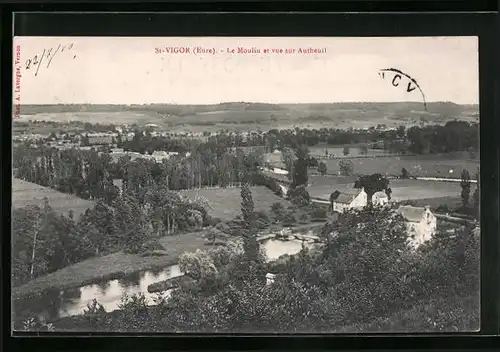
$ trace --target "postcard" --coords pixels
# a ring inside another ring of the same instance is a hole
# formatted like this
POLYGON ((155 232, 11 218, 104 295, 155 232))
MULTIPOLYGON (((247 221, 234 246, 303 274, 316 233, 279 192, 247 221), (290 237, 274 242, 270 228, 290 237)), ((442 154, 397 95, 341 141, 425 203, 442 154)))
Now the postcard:
POLYGON ((478 37, 14 37, 13 50, 12 282, 13 328, 17 331, 52 331, 268 333, 402 333, 478 331, 480 326, 479 125, 478 37))

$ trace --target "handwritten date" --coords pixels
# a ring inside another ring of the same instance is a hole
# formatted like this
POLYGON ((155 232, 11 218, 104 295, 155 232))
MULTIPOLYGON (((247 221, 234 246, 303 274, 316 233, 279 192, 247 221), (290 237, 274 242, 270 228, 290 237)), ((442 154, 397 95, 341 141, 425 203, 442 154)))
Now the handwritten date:
POLYGON ((25 70, 32 70, 36 68, 34 75, 38 77, 39 70, 43 63, 44 68, 50 68, 52 61, 58 54, 62 53, 66 53, 65 56, 71 52, 73 60, 77 57, 73 52, 74 43, 70 43, 64 45, 60 44, 56 47, 53 47, 48 49, 44 49, 42 53, 37 54, 25 61, 25 70))

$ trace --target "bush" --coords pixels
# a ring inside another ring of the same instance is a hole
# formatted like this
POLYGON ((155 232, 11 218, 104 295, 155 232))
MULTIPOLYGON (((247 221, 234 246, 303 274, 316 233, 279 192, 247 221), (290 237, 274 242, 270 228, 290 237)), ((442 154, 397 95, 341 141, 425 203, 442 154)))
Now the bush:
POLYGON ((54 328, 52 324, 41 321, 39 318, 29 318, 23 321, 23 329, 24 331, 35 332, 49 332, 54 331, 54 328))
POLYGON ((122 297, 121 301, 118 305, 120 312, 120 320, 121 322, 120 331, 147 331, 148 327, 152 325, 151 317, 148 310, 148 302, 144 294, 140 293, 140 294, 131 296, 125 295, 122 297))
POLYGON ((352 161, 350 160, 340 160, 339 162, 339 166, 341 175, 345 176, 349 176, 353 174, 354 170, 354 165, 352 161))
POLYGON ((103 306, 99 303, 94 298, 91 303, 88 303, 83 315, 88 322, 90 327, 97 329, 101 329, 109 324, 109 319, 107 314, 103 306))
POLYGON ((327 212, 325 208, 319 206, 315 206, 311 209, 310 214, 313 221, 322 221, 327 219, 327 212))
POLYGON ((271 221, 268 215, 263 211, 257 211, 253 213, 256 219, 257 227, 259 229, 263 229, 267 228, 271 221))
POLYGON ((290 189, 287 194, 287 198, 295 205, 299 207, 301 207, 308 206, 311 202, 310 196, 308 191, 306 190, 305 186, 298 186, 298 187, 290 189))
POLYGON ((296 219, 294 213, 292 212, 288 212, 284 217, 283 221, 283 225, 286 226, 291 226, 295 224, 296 223, 296 219))
POLYGON ((311 216, 310 215, 306 213, 302 213, 299 217, 299 223, 304 224, 306 224, 310 222, 311 218, 311 216))
POLYGON ((220 218, 216 217, 209 217, 204 221, 203 225, 204 227, 215 226, 223 221, 220 218))
POLYGON ((447 205, 445 204, 441 204, 443 205, 439 205, 435 210, 437 212, 445 213, 449 213, 450 211, 447 205))
POLYGON ((156 239, 151 239, 141 245, 141 252, 145 252, 147 251, 151 252, 156 251, 161 251, 165 250, 165 249, 161 243, 156 239))

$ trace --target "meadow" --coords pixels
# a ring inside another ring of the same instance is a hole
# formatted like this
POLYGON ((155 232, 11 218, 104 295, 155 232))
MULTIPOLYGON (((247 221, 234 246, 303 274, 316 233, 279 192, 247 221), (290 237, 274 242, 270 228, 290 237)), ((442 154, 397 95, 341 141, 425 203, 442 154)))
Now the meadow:
POLYGON ((47 187, 42 186, 16 178, 12 178, 12 208, 17 208, 32 205, 43 207, 45 197, 47 197, 50 205, 57 213, 61 214, 68 215, 69 210, 73 210, 75 218, 76 219, 88 209, 93 207, 95 203, 91 201, 80 198, 73 195, 62 193, 47 187))
POLYGON ((387 176, 400 176, 405 167, 411 176, 420 177, 427 177, 450 178, 460 179, 462 170, 465 169, 469 171, 471 178, 474 178, 479 166, 479 159, 464 159, 449 158, 445 155, 427 155, 425 156, 397 156, 370 158, 342 158, 323 160, 327 166, 327 170, 329 174, 340 174, 340 169, 339 164, 340 160, 351 160, 353 164, 353 174, 365 174, 380 173, 387 176))
MULTIPOLYGON (((219 188, 217 189, 201 189, 183 190, 179 192, 194 200, 197 197, 204 197, 212 207, 208 210, 209 215, 216 218, 219 218, 224 221, 234 219, 236 216, 241 214, 241 201, 240 188, 219 188)), ((269 211, 272 204, 279 202, 286 207, 292 204, 286 200, 281 198, 265 187, 262 186, 250 187, 256 211, 269 211)))
MULTIPOLYGON (((318 146, 314 146, 308 147, 309 153, 312 157, 325 157, 325 150, 328 150, 328 155, 338 157, 343 156, 343 152, 344 146, 316 145, 318 146)), ((354 157, 361 156, 360 149, 361 145, 348 145, 349 149, 348 157, 354 157)), ((381 149, 373 149, 369 148, 366 155, 371 156, 390 155, 388 152, 381 149)), ((321 161, 325 161, 323 158, 321 161)))
MULTIPOLYGON (((412 200, 419 206, 430 205, 433 209, 444 204, 451 208, 460 206, 461 202, 460 194, 461 192, 460 182, 427 181, 406 179, 395 179, 390 181, 390 187, 392 191, 391 197, 391 201, 396 202, 400 202, 412 200)), ((350 177, 314 176, 310 178, 310 185, 308 189, 310 196, 316 198, 322 198, 328 200, 331 193, 336 190, 353 189, 355 178, 350 177)), ((475 189, 475 185, 471 184, 471 198, 475 189)))
POLYGON ((381 124, 391 127, 420 124, 423 117, 427 122, 441 124, 458 117, 464 120, 477 121, 478 106, 466 106, 449 103, 429 103, 425 112, 421 103, 338 103, 316 104, 269 104, 236 102, 211 105, 175 105, 165 104, 131 105, 26 105, 21 107, 21 120, 41 120, 58 122, 79 121, 95 123, 133 124, 144 125, 151 122, 174 132, 199 132, 226 129, 233 131, 266 130, 273 128, 292 128, 296 126, 307 128, 364 128, 381 124))
POLYGON ((194 232, 170 236, 166 236, 159 239, 159 241, 165 250, 158 256, 143 256, 135 254, 127 254, 121 251, 104 256, 91 258, 43 276, 34 279, 20 286, 12 288, 12 298, 17 299, 32 296, 47 290, 56 288, 61 289, 73 288, 103 280, 109 280, 119 278, 140 271, 173 265, 177 263, 179 256, 185 252, 193 252, 200 248, 204 248, 206 241, 204 237, 205 232, 194 232))

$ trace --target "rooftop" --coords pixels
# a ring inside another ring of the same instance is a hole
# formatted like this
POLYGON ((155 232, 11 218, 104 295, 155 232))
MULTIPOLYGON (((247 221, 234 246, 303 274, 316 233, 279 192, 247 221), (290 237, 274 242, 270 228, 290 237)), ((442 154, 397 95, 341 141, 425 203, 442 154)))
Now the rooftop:
POLYGON ((353 188, 351 189, 345 189, 341 191, 337 191, 339 192, 338 196, 334 199, 334 202, 338 203, 349 204, 360 194, 362 190, 353 188))
POLYGON ((379 192, 374 193, 372 197, 373 199, 388 198, 386 193, 382 191, 377 191, 379 192))
POLYGON ((413 222, 419 222, 422 218, 423 214, 426 210, 426 208, 424 207, 404 206, 400 206, 397 211, 400 214, 404 217, 406 221, 413 222))

